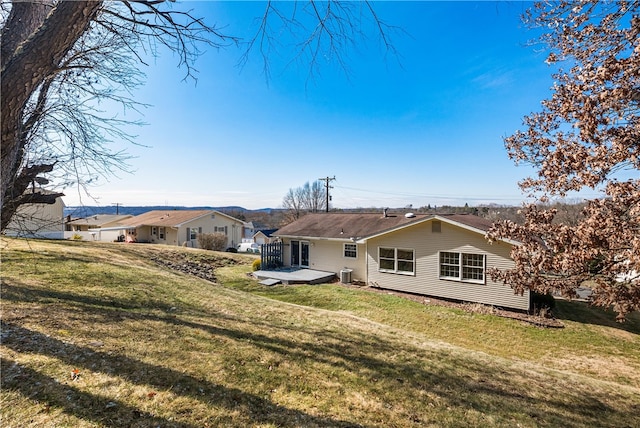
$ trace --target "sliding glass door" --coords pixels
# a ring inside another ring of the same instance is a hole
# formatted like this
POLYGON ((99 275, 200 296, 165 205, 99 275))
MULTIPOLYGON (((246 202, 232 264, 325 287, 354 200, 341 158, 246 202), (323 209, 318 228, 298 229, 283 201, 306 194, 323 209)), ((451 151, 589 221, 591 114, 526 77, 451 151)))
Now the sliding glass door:
POLYGON ((309 267, 309 250, 310 246, 308 241, 302 241, 293 240, 291 243, 291 266, 298 267, 309 267))

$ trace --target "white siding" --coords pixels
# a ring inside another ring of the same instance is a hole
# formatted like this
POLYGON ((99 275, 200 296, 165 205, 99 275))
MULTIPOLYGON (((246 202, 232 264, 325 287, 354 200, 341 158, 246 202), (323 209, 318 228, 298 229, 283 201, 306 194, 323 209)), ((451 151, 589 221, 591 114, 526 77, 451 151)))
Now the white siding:
MULTIPOLYGON (((177 238, 177 245, 183 245, 186 241, 186 246, 193 247, 198 247, 197 239, 192 241, 187 241, 187 228, 201 228, 201 233, 208 234, 216 233, 216 227, 220 228, 227 227, 227 243, 226 247, 235 247, 242 241, 243 226, 241 222, 233 221, 228 217, 216 214, 212 216, 209 215, 183 223, 177 231, 177 235, 170 235, 177 238)), ((176 245, 176 243, 168 241, 169 244, 176 245)))
POLYGON ((283 266, 288 267, 292 266, 291 265, 291 247, 290 240, 286 239, 283 239, 283 251, 282 258, 283 266))
POLYGON ((166 236, 166 243, 169 245, 178 245, 178 230, 174 228, 168 227, 167 226, 165 230, 166 236))
POLYGON ((119 235, 125 231, 111 230, 102 231, 98 229, 96 229, 90 232, 88 231, 64 231, 64 239, 75 239, 78 237, 85 241, 93 241, 112 242, 116 241, 119 235))
POLYGON ((19 207, 13 217, 11 221, 4 232, 7 236, 16 236, 32 238, 64 239, 64 220, 63 216, 64 204, 61 198, 57 198, 55 204, 26 204, 19 207))
POLYGON ((310 268, 318 270, 334 272, 338 275, 341 269, 352 269, 352 281, 366 281, 366 257, 364 245, 357 245, 357 258, 344 257, 344 243, 338 241, 317 240, 311 241, 309 260, 310 258, 310 268))
MULTIPOLYGON (((165 239, 160 239, 160 229, 162 226, 152 226, 146 225, 135 228, 136 232, 136 242, 143 243, 150 243, 194 247, 198 247, 198 240, 187 241, 187 228, 196 228, 203 233, 211 234, 216 232, 216 227, 220 228, 227 227, 227 244, 225 248, 231 247, 235 247, 240 241, 242 233, 242 223, 238 221, 236 222, 225 216, 219 215, 208 215, 183 223, 178 228, 164 225, 165 239), (157 234, 151 233, 154 228, 157 234)), ((123 226, 118 232, 123 233, 134 228, 123 226)))
POLYGON ((525 310, 529 309, 529 291, 521 296, 514 293, 510 287, 492 281, 486 276, 485 284, 470 283, 451 280, 443 280, 439 278, 439 251, 486 254, 486 270, 492 267, 509 268, 514 265, 509 256, 511 245, 501 242, 489 244, 482 234, 471 231, 442 222, 441 233, 433 233, 430 222, 408 227, 399 231, 368 240, 367 245, 367 265, 369 285, 400 291, 446 298, 525 310), (407 275, 378 272, 378 250, 380 246, 387 247, 414 249, 415 262, 415 275, 407 275))
MULTIPOLYGON (((341 269, 352 269, 352 281, 361 281, 366 282, 366 249, 364 244, 357 244, 357 258, 344 257, 344 242, 338 241, 313 239, 309 240, 302 239, 299 241, 305 241, 309 242, 309 269, 334 272, 338 275, 341 269)), ((284 266, 291 266, 291 248, 290 239, 283 239, 284 244, 284 266)))
POLYGON ((256 232, 258 233, 254 234, 252 240, 256 243, 260 245, 267 244, 274 242, 275 242, 275 239, 271 237, 266 236, 265 234, 261 232, 256 232))

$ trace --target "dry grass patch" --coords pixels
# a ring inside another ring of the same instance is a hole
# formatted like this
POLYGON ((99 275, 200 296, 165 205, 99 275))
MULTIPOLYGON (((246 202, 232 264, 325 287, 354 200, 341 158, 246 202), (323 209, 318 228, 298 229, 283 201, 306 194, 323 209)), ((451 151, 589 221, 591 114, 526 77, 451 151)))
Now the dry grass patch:
POLYGON ((575 372, 584 373, 592 377, 617 383, 637 385, 640 384, 640 369, 630 365, 628 359, 623 356, 606 356, 598 355, 584 356, 580 355, 567 358, 552 358, 549 363, 559 369, 569 372, 575 372))
MULTIPOLYGON (((1 414, 4 427, 162 426, 167 427, 441 427, 634 426, 639 424, 640 391, 634 387, 551 369, 532 362, 507 359, 461 346, 421 330, 414 324, 430 318, 467 327, 469 322, 487 322, 485 318, 421 307, 424 316, 412 321, 417 307, 383 296, 382 302, 325 287, 316 288, 323 293, 315 296, 301 287, 293 289, 326 308, 319 309, 280 302, 170 271, 148 262, 148 254, 137 254, 125 245, 86 247, 69 243, 74 252, 59 243, 33 242, 28 252, 22 240, 3 248, 2 369, 1 414), (360 314, 375 315, 374 305, 393 307, 395 314, 382 315, 373 321, 360 314), (29 251, 46 252, 37 269, 25 261, 33 258, 29 251), (128 263, 104 263, 127 256, 128 263), (108 251, 108 256, 97 256, 93 251, 108 251)), ((232 280, 242 283, 247 277, 241 275, 232 280)), ((233 279, 218 272, 218 278, 233 279)))

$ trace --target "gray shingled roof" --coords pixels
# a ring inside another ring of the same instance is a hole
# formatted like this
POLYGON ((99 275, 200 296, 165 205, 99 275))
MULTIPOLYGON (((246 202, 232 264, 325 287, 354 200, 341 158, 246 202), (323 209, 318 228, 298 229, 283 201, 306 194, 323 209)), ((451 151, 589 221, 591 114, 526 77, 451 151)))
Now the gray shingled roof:
POLYGON ((308 214, 294 222, 287 225, 277 230, 273 235, 280 236, 337 239, 347 239, 356 238, 361 239, 420 222, 430 220, 435 218, 474 228, 483 231, 488 231, 492 224, 490 221, 474 215, 458 214, 439 215, 425 214, 417 214, 413 217, 406 217, 402 214, 389 214, 385 217, 380 213, 317 213, 308 214))

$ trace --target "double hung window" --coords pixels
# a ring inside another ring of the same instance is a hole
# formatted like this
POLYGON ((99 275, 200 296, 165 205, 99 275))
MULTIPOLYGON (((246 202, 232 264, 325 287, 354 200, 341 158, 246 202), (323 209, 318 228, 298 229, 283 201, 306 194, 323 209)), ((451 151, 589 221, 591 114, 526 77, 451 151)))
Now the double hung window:
POLYGON ((439 259, 439 275, 440 279, 447 279, 465 282, 481 283, 485 284, 485 266, 486 258, 484 254, 479 254, 452 252, 440 252, 439 259))
POLYGON ((195 240, 197 239, 197 235, 199 232, 199 228, 195 227, 191 227, 193 228, 189 228, 189 240, 195 240))
POLYGON ((357 245, 355 244, 345 243, 344 246, 343 250, 343 254, 345 258, 357 258, 357 245))
POLYGON ((406 274, 412 275, 415 274, 415 268, 414 249, 405 249, 386 247, 379 247, 379 252, 378 256, 379 264, 379 272, 406 274))

